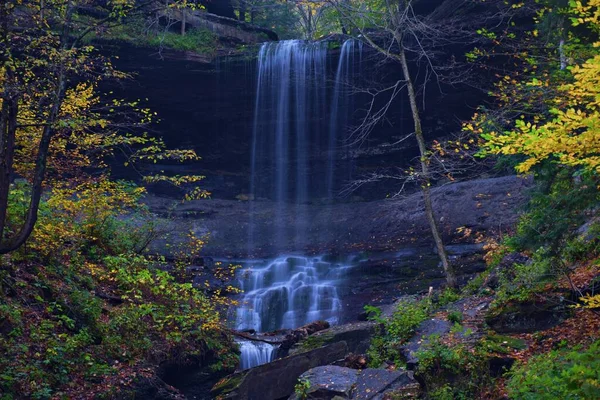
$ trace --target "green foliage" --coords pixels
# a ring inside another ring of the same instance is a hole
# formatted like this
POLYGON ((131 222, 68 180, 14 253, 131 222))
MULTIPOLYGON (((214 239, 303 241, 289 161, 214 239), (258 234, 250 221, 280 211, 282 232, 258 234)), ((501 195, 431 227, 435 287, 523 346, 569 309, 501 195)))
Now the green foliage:
POLYGON ((141 38, 138 43, 146 43, 154 47, 163 47, 177 50, 190 51, 202 54, 214 54, 217 49, 217 38, 212 32, 205 30, 190 29, 185 35, 172 32, 161 32, 152 34, 141 38))
POLYGON ((600 398, 600 342, 596 342, 587 349, 555 350, 548 353, 535 356, 526 363, 517 365, 510 373, 510 378, 507 383, 507 387, 510 398, 517 400, 536 399, 544 400, 557 399, 589 400, 600 398))
POLYGON ((449 321, 456 324, 461 324, 463 320, 463 314, 459 311, 453 311, 448 314, 448 321, 449 321))
POLYGON ((431 302, 429 298, 419 300, 404 300, 399 303, 391 318, 388 320, 381 319, 380 314, 375 311, 371 311, 374 320, 379 321, 383 325, 380 332, 372 338, 371 346, 368 352, 370 366, 379 367, 383 362, 388 361, 397 364, 402 364, 399 349, 400 346, 413 336, 417 328, 429 315, 431 308, 431 302))
MULTIPOLYGON (((202 292, 158 267, 161 261, 137 254, 137 235, 145 236, 148 225, 143 223, 142 214, 132 217, 126 213, 137 203, 141 192, 127 184, 106 181, 82 186, 77 190, 55 189, 43 203, 40 221, 26 247, 4 259, 21 266, 12 273, 0 275, 0 293, 11 293, 0 297, 0 391, 7 398, 73 398, 71 382, 76 382, 78 394, 102 382, 109 388, 120 383, 108 383, 120 373, 133 374, 126 384, 132 384, 137 369, 166 361, 183 363, 207 357, 214 359, 214 368, 233 369, 238 362, 235 346, 222 325, 218 308, 225 303, 210 292, 202 292)), ((23 188, 12 191, 11 202, 19 209, 22 198, 18 195, 23 188)))
POLYGON ((457 397, 455 395, 454 390, 452 386, 448 384, 445 385, 433 390, 428 394, 428 398, 435 400, 457 400, 457 397))
POLYGON ((525 340, 514 338, 507 336, 493 334, 485 336, 479 344, 481 348, 490 353, 507 354, 514 350, 524 350, 527 346, 525 340))
POLYGON ((295 392, 299 399, 304 400, 308 398, 308 392, 311 388, 311 384, 309 380, 307 379, 299 379, 297 384, 296 384, 294 388, 295 392))
POLYGON ((409 300, 400 302, 388 323, 386 327, 388 334, 400 341, 404 341, 410 338, 414 333, 416 329, 429 315, 431 308, 431 304, 430 299, 426 298, 418 301, 413 301, 409 300))
POLYGON ((489 372, 489 360, 490 354, 479 341, 475 347, 470 347, 464 343, 459 343, 451 345, 446 345, 441 341, 439 336, 431 336, 416 355, 420 362, 415 373, 425 382, 428 391, 427 398, 434 399, 468 399, 479 398, 482 390, 493 382, 489 372), (447 384, 452 381, 452 385, 447 384))
MULTIPOLYGON (((125 42, 140 47, 153 47, 195 52, 201 54, 213 55, 217 49, 218 43, 218 39, 210 30, 193 28, 187 30, 185 35, 162 28, 156 28, 152 29, 147 26, 143 15, 140 14, 129 17, 124 23, 114 25, 103 31, 101 35, 96 34, 93 32, 85 38, 85 43, 92 44, 97 40, 104 40, 125 42)), ((83 24, 89 24, 94 22, 90 17, 83 15, 76 15, 76 19, 83 24)))
POLYGON ((474 295, 478 294, 481 290, 484 283, 491 272, 491 268, 487 268, 484 272, 480 273, 468 282, 461 291, 466 295, 474 295))
POLYGON ((381 319, 382 311, 379 307, 372 306, 370 305, 366 305, 365 304, 364 309, 367 314, 367 319, 373 321, 379 322, 383 322, 382 317, 381 319))
POLYGON ((445 288, 441 293, 437 299, 437 302, 439 306, 444 306, 448 304, 452 303, 460 299, 461 295, 455 290, 451 288, 445 288))
POLYGON ((511 301, 516 301, 520 302, 530 300, 533 294, 543 290, 547 282, 558 275, 558 273, 555 267, 556 260, 549 256, 546 248, 540 248, 533 256, 532 262, 525 265, 519 264, 514 264, 508 268, 503 270, 499 274, 499 287, 496 292, 496 296, 491 308, 500 308, 511 301))
POLYGON ((566 242, 562 250, 562 255, 567 263, 574 263, 591 259, 600 255, 600 224, 594 222, 590 227, 587 233, 582 237, 576 237, 566 242))
POLYGON ((599 203, 599 194, 595 178, 589 175, 580 176, 581 183, 575 183, 572 170, 564 169, 558 173, 551 172, 541 177, 544 184, 533 194, 528 207, 528 212, 521 217, 515 234, 507 240, 507 244, 516 251, 529 250, 534 250, 542 246, 557 249, 566 240, 573 229, 579 227, 585 220, 585 211, 599 203))

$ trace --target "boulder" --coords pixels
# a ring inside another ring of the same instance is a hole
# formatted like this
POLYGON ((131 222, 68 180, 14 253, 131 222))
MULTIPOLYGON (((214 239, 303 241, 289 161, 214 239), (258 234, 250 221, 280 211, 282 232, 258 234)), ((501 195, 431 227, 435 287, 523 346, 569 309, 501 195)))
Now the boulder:
MULTIPOLYGON (((325 366, 312 369, 303 374, 299 377, 300 382, 307 381, 307 387, 303 394, 307 399, 322 400, 330 400, 336 397, 344 399, 350 399, 354 388, 357 384, 359 371, 343 367, 335 366, 325 366)), ((290 397, 290 400, 299 400, 303 398, 298 392, 290 397)))
POLYGON ((402 388, 418 386, 411 372, 403 370, 391 371, 383 369, 366 369, 361 371, 337 366, 324 366, 309 370, 300 376, 300 382, 306 382, 306 386, 302 389, 303 393, 296 393, 290 397, 290 400, 298 400, 303 397, 308 399, 317 400, 349 399, 368 400, 377 398, 382 399, 385 392, 392 390, 402 390, 402 388))
POLYGON ((487 277, 483 285, 484 287, 488 287, 493 290, 498 289, 500 276, 503 271, 509 271, 512 266, 516 264, 523 264, 523 265, 531 263, 531 259, 524 255, 517 252, 512 252, 514 253, 507 254, 490 273, 487 277))
MULTIPOLYGON (((286 351, 293 347, 297 343, 306 338, 320 331, 327 330, 330 326, 329 322, 325 321, 316 321, 295 329, 286 334, 280 347, 281 351, 286 351)), ((315 346, 310 349, 320 347, 331 342, 326 343, 324 342, 319 345, 320 346, 315 346)))
POLYGON ((375 330, 376 323, 367 321, 336 326, 315 333, 305 338, 290 348, 289 355, 296 354, 332 343, 343 341, 347 344, 349 353, 353 353, 358 354, 366 352, 370 345, 370 340, 375 330))
POLYGON ((598 239, 598 225, 600 222, 600 217, 593 217, 583 225, 577 230, 578 239, 584 242, 584 243, 588 243, 598 239))
POLYGON ((422 322, 420 326, 417 329, 415 334, 401 349, 402 356, 403 356, 409 369, 415 369, 418 363, 417 353, 429 340, 428 338, 433 335, 442 336, 450 332, 451 328, 451 323, 445 320, 437 319, 430 319, 422 322))
POLYGON ((256 400, 274 400, 288 397, 294 392, 295 386, 298 382, 298 377, 305 372, 313 368, 330 364, 344 358, 347 353, 347 346, 345 342, 338 342, 317 349, 276 360, 270 363, 233 374, 219 381, 213 388, 211 393, 214 397, 218 396, 223 399, 256 400))
POLYGON ((401 370, 390 371, 382 369, 366 369, 359 373, 356 387, 352 394, 352 399, 363 400, 371 399, 375 398, 377 394, 381 394, 385 391, 394 387, 398 390, 403 387, 409 386, 413 386, 417 383, 414 378, 412 372, 401 370))
POLYGON ((560 299, 556 299, 545 302, 515 302, 510 304, 499 310, 492 310, 486 317, 486 322, 490 328, 499 333, 526 333, 549 329, 559 324, 573 311, 565 305, 560 303, 560 299))

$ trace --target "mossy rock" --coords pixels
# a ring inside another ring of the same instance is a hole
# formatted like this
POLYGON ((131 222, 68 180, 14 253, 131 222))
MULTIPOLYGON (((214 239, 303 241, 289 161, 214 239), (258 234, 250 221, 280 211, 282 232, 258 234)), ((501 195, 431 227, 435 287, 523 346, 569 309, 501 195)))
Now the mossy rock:
POLYGON ((328 333, 326 334, 318 335, 314 335, 310 336, 304 340, 301 341, 299 345, 299 351, 309 351, 323 346, 329 343, 331 343, 334 338, 334 334, 328 333))
POLYGON ((216 383, 211 392, 217 398, 226 398, 228 394, 232 392, 238 388, 243 382, 247 375, 247 372, 241 372, 236 374, 230 375, 222 379, 216 383))
POLYGON ((490 328, 499 333, 528 333, 548 329, 560 324, 565 319, 572 314, 572 310, 557 300, 550 299, 545 302, 512 302, 491 311, 486 317, 486 322, 490 328))
POLYGON ((313 350, 330 344, 343 341, 347 343, 348 347, 348 352, 356 354, 365 353, 369 346, 371 337, 375 330, 375 323, 368 321, 336 326, 330 328, 311 335, 298 343, 292 347, 289 353, 291 355, 313 350))
POLYGON ((526 344, 525 340, 518 338, 514 338, 509 336, 501 335, 490 335, 486 337, 486 340, 501 347, 508 349, 517 350, 523 350, 527 348, 527 344, 526 344))

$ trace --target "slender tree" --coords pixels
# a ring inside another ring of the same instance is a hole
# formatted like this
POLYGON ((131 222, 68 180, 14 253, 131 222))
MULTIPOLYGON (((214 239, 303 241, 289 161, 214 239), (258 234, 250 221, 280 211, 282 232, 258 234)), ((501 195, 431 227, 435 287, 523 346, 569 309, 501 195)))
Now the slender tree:
MULTIPOLYGON (((464 19, 476 4, 468 0, 443 2, 436 8, 425 13, 416 13, 412 0, 393 0, 360 2, 348 0, 330 0, 340 16, 343 26, 355 33, 372 48, 388 59, 398 63, 404 78, 381 92, 391 93, 390 100, 381 110, 369 114, 355 133, 355 140, 364 140, 374 125, 382 119, 394 100, 404 89, 409 102, 414 129, 413 133, 419 150, 419 170, 410 177, 418 182, 422 192, 426 217, 446 278, 446 282, 449 287, 456 287, 457 283, 455 272, 448 259, 432 200, 431 193, 432 176, 431 169, 432 152, 428 149, 422 122, 422 110, 419 105, 425 103, 425 85, 432 83, 439 85, 444 80, 451 84, 465 81, 471 72, 472 66, 464 64, 459 67, 455 59, 448 54, 448 47, 477 42, 476 30, 471 22, 464 19), (425 70, 420 89, 415 79, 415 73, 419 70, 425 70)), ((506 19, 504 12, 495 11, 492 15, 481 13, 482 25, 494 18, 495 22, 506 19)))
MULTIPOLYGON (((154 2, 116 2, 100 17, 85 25, 73 16, 88 3, 83 0, 6 3, 0 9, 0 255, 16 250, 24 244, 34 229, 49 167, 56 171, 58 166, 67 164, 81 171, 89 167, 94 155, 100 156, 119 146, 131 148, 130 161, 158 158, 193 159, 197 156, 189 151, 164 151, 164 144, 159 140, 141 136, 125 135, 123 131, 134 126, 123 122, 128 119, 118 111, 128 105, 123 102, 111 99, 109 106, 101 111, 99 96, 94 90, 100 80, 125 76, 113 68, 111 62, 94 51, 93 46, 82 44, 82 40, 92 32, 100 33, 107 25, 119 23, 127 13, 142 12, 146 7, 154 9, 154 2), (9 221, 9 204, 12 181, 17 174, 29 182, 29 204, 21 221, 9 221), (113 121, 108 114, 119 114, 113 121)), ((139 127, 150 120, 150 113, 130 104, 130 112, 139 115, 139 127)), ((154 176, 152 180, 166 180, 176 184, 196 182, 200 177, 176 178, 154 176)))

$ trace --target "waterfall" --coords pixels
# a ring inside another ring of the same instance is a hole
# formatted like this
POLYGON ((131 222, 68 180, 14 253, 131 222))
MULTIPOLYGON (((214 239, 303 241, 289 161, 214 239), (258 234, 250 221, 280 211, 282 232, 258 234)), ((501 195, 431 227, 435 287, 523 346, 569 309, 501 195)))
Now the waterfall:
POLYGON ((240 286, 244 292, 243 298, 237 310, 236 326, 238 330, 253 329, 258 332, 264 332, 287 328, 295 328, 317 320, 326 320, 333 324, 337 323, 341 304, 338 294, 337 284, 343 277, 349 265, 327 262, 322 257, 310 258, 293 256, 295 257, 284 257, 268 262, 258 261, 247 266, 240 277, 240 286))
POLYGON ((277 347, 271 344, 263 342, 244 340, 239 340, 237 343, 240 349, 240 369, 243 370, 247 369, 273 361, 277 347))
MULTIPOLYGON (((313 152, 312 147, 321 139, 320 130, 321 121, 325 119, 326 109, 326 65, 327 43, 291 40, 263 44, 258 55, 258 73, 252 147, 250 192, 254 198, 266 198, 276 202, 272 234, 275 247, 281 249, 286 248, 292 238, 296 247, 302 247, 304 234, 301 229, 302 222, 306 217, 302 212, 301 205, 308 202, 310 195, 309 188, 324 185, 312 178, 309 157, 313 152), (289 211, 294 211, 295 220, 289 221, 285 219, 289 211), (293 233, 287 228, 293 224, 297 228, 293 233)), ((255 228, 252 222, 249 228, 249 250, 252 251, 255 228)))
MULTIPOLYGON (((336 70, 327 66, 328 43, 291 40, 263 44, 259 52, 251 158, 250 195, 256 201, 267 199, 273 203, 273 212, 268 215, 270 223, 257 232, 255 205, 251 200, 248 234, 248 254, 253 257, 255 238, 258 234, 271 238, 272 252, 302 251, 306 247, 309 219, 307 204, 322 200, 333 201, 336 190, 336 169, 340 169, 338 150, 349 125, 351 98, 347 89, 356 73, 356 53, 363 48, 352 39, 343 44, 336 70)), ((348 266, 322 257, 280 256, 276 259, 247 261, 239 277, 239 285, 243 292, 241 303, 236 312, 236 328, 240 330, 253 329, 258 332, 266 332, 286 328, 294 328, 318 320, 326 320, 333 324, 337 323, 341 309, 338 287, 348 266)), ((242 368, 265 362, 269 349, 259 344, 241 342, 242 368)))
MULTIPOLYGON (((356 48, 359 47, 359 66, 362 59, 362 42, 358 42, 352 38, 343 43, 340 56, 337 67, 330 112, 329 125, 329 161, 327 170, 328 190, 328 196, 331 201, 335 196, 335 163, 338 156, 338 149, 341 145, 348 143, 340 143, 340 134, 344 134, 347 129, 346 123, 350 120, 351 98, 350 94, 351 86, 355 73, 355 62, 356 48)), ((346 168, 350 175, 352 168, 346 168)))

